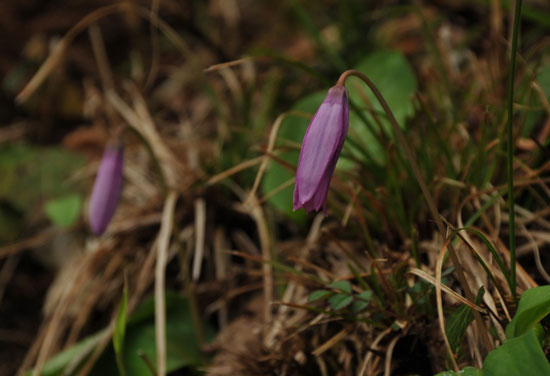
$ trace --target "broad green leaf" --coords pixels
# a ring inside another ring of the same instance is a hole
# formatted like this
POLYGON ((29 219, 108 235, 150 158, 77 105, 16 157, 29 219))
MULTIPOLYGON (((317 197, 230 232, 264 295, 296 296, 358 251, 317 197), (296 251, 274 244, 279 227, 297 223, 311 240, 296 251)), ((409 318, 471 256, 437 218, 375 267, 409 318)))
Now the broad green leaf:
POLYGON ((349 282, 345 280, 341 281, 337 281, 332 283, 328 285, 328 287, 341 290, 348 293, 349 294, 351 294, 351 286, 349 282))
MULTIPOLYGON (((299 158, 299 149, 306 130, 310 120, 302 116, 290 115, 282 122, 278 135, 277 142, 276 155, 293 166, 296 166, 299 158)), ((295 172, 288 169, 276 161, 271 160, 262 181, 262 190, 264 196, 275 190, 284 183, 295 177, 295 172)), ((301 223, 305 222, 305 211, 301 210, 294 212, 292 208, 294 184, 280 191, 269 199, 268 202, 280 211, 284 213, 295 221, 301 223)), ((328 91, 324 90, 305 97, 294 106, 293 110, 308 114, 313 115, 326 96, 328 91)))
POLYGON ((331 307, 335 310, 339 310, 344 308, 353 302, 353 297, 349 295, 343 294, 336 294, 329 298, 329 303, 331 307))
POLYGON ((506 340, 501 346, 489 353, 484 362, 482 370, 483 376, 539 376, 550 375, 550 364, 547 360, 535 333, 535 329, 531 329, 520 336, 515 338, 506 340))
POLYGON ((118 310, 115 325, 113 336, 113 346, 117 363, 118 368, 121 375, 126 375, 124 364, 123 357, 123 352, 124 338, 126 329, 127 317, 128 292, 128 288, 125 281, 122 299, 118 310))
POLYGON ((308 302, 313 302, 319 300, 324 299, 333 294, 331 291, 323 290, 315 290, 308 298, 308 302))
POLYGON ((506 329, 506 335, 508 339, 520 336, 532 328, 550 313, 550 286, 540 286, 528 290, 523 293, 520 300, 516 314, 506 329))
MULTIPOLYGON (((405 128, 406 119, 414 114, 414 107, 412 101, 413 96, 417 89, 417 82, 414 72, 404 56, 400 52, 392 51, 380 51, 371 54, 357 65, 355 69, 366 75, 378 88, 387 102, 401 128, 405 128)), ((362 147, 361 151, 356 145, 347 145, 354 156, 363 159, 362 153, 366 152, 375 163, 384 166, 386 157, 385 152, 385 147, 381 145, 372 131, 380 132, 380 128, 391 138, 393 133, 382 107, 370 89, 358 78, 350 77, 346 84, 351 100, 365 110, 361 112, 370 124, 370 128, 352 111, 350 115, 350 129, 349 133, 362 147), (374 119, 367 109, 371 108, 375 112, 378 119, 374 119)))
POLYGON ((72 226, 77 221, 82 204, 82 200, 81 195, 75 194, 47 201, 44 208, 47 216, 53 223, 60 227, 66 228, 72 226))
MULTIPOLYGON (((404 123, 406 119, 414 114, 414 107, 412 102, 413 96, 417 88, 417 81, 413 70, 408 62, 401 52, 393 51, 379 51, 371 54, 357 65, 355 69, 366 75, 376 86, 380 91, 393 113, 400 126, 404 129, 404 123)), ((374 95, 363 82, 351 77, 347 82, 348 90, 351 98, 362 105, 363 109, 370 107, 382 114, 383 109, 374 95)), ((391 135, 389 123, 385 122, 386 130, 391 135)))
MULTIPOLYGON (((204 360, 202 356, 195 326, 188 301, 181 298, 178 294, 167 292, 166 297, 166 332, 167 354, 167 371, 171 372, 185 366, 197 366, 203 364, 204 360)), ((150 372, 144 365, 142 359, 137 355, 141 349, 151 361, 156 365, 155 325, 153 316, 149 319, 142 321, 128 328, 125 338, 124 353, 124 361, 128 376, 150 376, 150 372)), ((206 324, 202 322, 207 340, 212 337, 213 331, 206 324)))
POLYGON ((481 376, 481 371, 473 367, 465 367, 465 368, 457 372, 453 371, 446 371, 439 373, 434 376, 481 376))

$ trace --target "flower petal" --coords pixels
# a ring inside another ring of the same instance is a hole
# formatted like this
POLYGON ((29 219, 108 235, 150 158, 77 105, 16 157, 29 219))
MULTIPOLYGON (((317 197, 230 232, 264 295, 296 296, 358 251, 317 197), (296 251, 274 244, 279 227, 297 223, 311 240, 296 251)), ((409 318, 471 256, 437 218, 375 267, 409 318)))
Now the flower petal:
POLYGON ((99 235, 103 233, 107 227, 115 211, 118 201, 122 185, 123 173, 123 148, 121 145, 106 147, 95 181, 90 201, 89 219, 91 228, 94 234, 99 235))
POLYGON ((294 210, 304 207, 306 211, 319 210, 322 205, 326 214, 326 199, 331 178, 339 155, 346 137, 348 125, 348 101, 346 89, 342 86, 336 86, 330 89, 327 96, 317 111, 309 125, 303 140, 296 175, 296 183, 293 201, 294 210))

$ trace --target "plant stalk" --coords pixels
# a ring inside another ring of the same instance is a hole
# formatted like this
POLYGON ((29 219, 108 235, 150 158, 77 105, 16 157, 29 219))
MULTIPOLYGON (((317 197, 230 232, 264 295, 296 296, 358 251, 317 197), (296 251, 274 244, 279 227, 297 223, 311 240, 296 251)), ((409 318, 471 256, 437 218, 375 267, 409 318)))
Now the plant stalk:
POLYGON ((509 239, 510 261, 510 267, 511 293, 515 303, 518 305, 516 289, 516 264, 515 229, 514 186, 513 163, 514 148, 513 131, 513 106, 516 57, 517 45, 519 26, 521 19, 521 12, 522 0, 515 0, 515 7, 511 47, 510 67, 508 81, 508 99, 507 104, 508 112, 507 127, 506 131, 507 135, 506 139, 507 147, 507 159, 508 197, 509 223, 509 239))

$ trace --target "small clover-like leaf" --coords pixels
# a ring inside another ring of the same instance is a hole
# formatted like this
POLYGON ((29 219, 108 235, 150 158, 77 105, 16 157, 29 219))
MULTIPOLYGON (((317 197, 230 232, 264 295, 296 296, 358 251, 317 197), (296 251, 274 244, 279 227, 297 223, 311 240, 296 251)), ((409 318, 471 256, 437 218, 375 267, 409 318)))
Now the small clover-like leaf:
POLYGON ((341 290, 342 291, 346 292, 349 294, 351 294, 351 286, 349 282, 344 280, 345 281, 338 281, 331 283, 328 287, 341 290))
POLYGON ((325 290, 315 290, 308 298, 308 302, 313 302, 319 300, 324 299, 333 294, 331 291, 325 290))
POLYGON ((353 313, 358 313, 364 309, 368 306, 369 302, 361 301, 355 300, 357 301, 354 301, 350 308, 353 313))
POLYGON ((372 296, 372 291, 368 290, 367 290, 355 296, 355 300, 354 300, 352 305, 351 306, 351 310, 353 313, 357 313, 361 311, 367 307, 369 303, 372 296))
POLYGON ((358 298, 365 301, 370 301, 370 300, 372 296, 372 291, 370 290, 366 290, 357 295, 358 298))
POLYGON ((329 299, 329 303, 331 307, 335 310, 339 310, 344 308, 353 302, 353 297, 349 295, 343 294, 335 294, 329 299))

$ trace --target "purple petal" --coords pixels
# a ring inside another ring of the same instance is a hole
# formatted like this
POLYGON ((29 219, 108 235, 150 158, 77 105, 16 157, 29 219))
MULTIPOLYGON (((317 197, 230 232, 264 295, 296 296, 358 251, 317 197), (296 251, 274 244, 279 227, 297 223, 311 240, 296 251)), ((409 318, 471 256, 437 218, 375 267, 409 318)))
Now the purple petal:
POLYGON ((89 219, 91 228, 95 235, 101 235, 107 227, 115 211, 118 201, 122 185, 123 173, 123 146, 121 145, 107 147, 104 153, 95 181, 90 201, 89 219))
POLYGON ((343 86, 336 86, 329 90, 328 94, 311 121, 304 137, 298 163, 293 203, 294 210, 304 207, 307 212, 314 210, 319 210, 322 205, 326 215, 326 199, 331 179, 347 133, 349 113, 347 91, 343 86))

